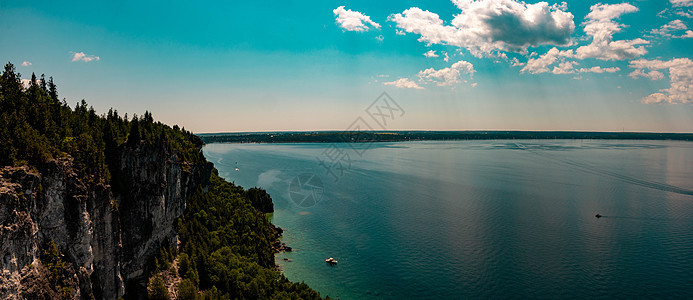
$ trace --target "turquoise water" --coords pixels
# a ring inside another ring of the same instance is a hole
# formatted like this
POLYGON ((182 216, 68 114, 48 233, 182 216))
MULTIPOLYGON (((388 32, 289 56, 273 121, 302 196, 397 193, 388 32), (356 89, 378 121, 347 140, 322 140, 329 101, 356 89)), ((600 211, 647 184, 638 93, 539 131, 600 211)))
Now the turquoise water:
POLYGON ((274 223, 286 230, 283 240, 296 251, 277 255, 277 262, 290 280, 304 281, 324 295, 343 299, 456 298, 630 298, 638 297, 693 298, 693 143, 665 141, 461 141, 439 142, 378 143, 351 148, 354 144, 210 144, 203 150, 225 178, 245 187, 260 186, 268 190, 275 202, 274 223), (330 175, 318 160, 342 167, 330 175), (332 256, 340 262, 330 267, 324 260, 332 256), (315 175, 310 184, 302 185, 310 175, 315 175))

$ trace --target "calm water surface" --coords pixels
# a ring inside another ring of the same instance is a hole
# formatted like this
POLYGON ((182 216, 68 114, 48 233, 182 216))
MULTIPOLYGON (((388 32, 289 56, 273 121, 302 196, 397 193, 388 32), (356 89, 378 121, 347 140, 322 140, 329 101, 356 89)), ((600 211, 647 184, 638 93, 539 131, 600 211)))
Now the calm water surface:
POLYGON ((380 143, 351 148, 355 144, 210 144, 203 151, 226 179, 246 187, 259 186, 268 190, 275 202, 274 223, 286 230, 283 240, 296 251, 277 255, 277 260, 290 280, 304 281, 324 295, 342 299, 453 298, 629 298, 637 297, 693 298, 693 143, 664 141, 479 141, 380 143), (315 205, 302 199, 314 191, 310 185, 300 185, 295 179, 302 174, 313 174, 323 187, 315 205), (343 166, 329 173, 319 160, 343 166), (336 266, 327 266, 324 261, 328 256, 340 260, 336 266), (596 219, 597 212, 605 217, 596 219))

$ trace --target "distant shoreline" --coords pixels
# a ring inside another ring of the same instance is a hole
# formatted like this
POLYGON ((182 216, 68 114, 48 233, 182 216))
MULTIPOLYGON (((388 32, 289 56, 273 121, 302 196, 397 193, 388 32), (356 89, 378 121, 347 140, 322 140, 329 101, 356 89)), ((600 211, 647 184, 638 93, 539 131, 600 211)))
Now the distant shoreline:
POLYGON ((661 133, 639 132, 586 132, 564 131, 340 131, 317 131, 313 132, 255 132, 233 133, 211 133, 197 134, 205 144, 220 143, 348 143, 425 141, 450 141, 473 140, 525 140, 529 139, 558 140, 659 140, 693 141, 693 133, 661 133))

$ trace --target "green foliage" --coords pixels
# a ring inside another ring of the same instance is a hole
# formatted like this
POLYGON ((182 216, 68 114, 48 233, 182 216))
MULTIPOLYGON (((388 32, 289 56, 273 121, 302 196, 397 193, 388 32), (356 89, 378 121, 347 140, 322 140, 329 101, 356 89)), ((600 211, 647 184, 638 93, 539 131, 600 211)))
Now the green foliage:
POLYGON ((248 189, 245 193, 245 197, 249 199, 252 206, 264 213, 273 213, 274 209, 272 200, 270 196, 265 190, 260 188, 255 187, 248 189))
POLYGON ((252 193, 226 181, 214 170, 210 180, 209 192, 205 193, 200 189, 188 200, 186 214, 178 221, 179 238, 181 242, 180 253, 178 257, 179 275, 196 288, 201 289, 205 299, 268 299, 272 298, 285 299, 320 299, 319 294, 304 284, 298 284, 288 281, 274 266, 274 253, 271 246, 274 237, 272 224, 268 221, 263 212, 254 207, 249 196, 271 201, 266 192, 255 188, 252 193))
MULTIPOLYGON (((72 109, 65 100, 59 101, 57 89, 51 76, 46 84, 43 74, 38 80, 33 74, 29 87, 22 87, 21 76, 9 62, 0 77, 0 165, 30 165, 40 168, 53 159, 70 156, 77 171, 85 183, 108 183, 116 194, 128 192, 130 182, 117 166, 123 152, 145 146, 164 146, 188 167, 207 162, 201 151, 202 140, 183 128, 173 127, 155 121, 148 110, 143 116, 121 117, 116 110, 110 109, 106 115, 98 115, 83 99, 72 109)), ((179 276, 183 279, 179 286, 182 299, 229 299, 234 298, 319 299, 319 294, 304 284, 293 284, 274 268, 274 254, 271 244, 274 238, 273 227, 264 214, 273 211, 272 198, 263 190, 255 188, 247 191, 219 177, 215 169, 206 194, 201 187, 187 200, 187 210, 177 223, 181 245, 179 250, 163 247, 149 267, 150 274, 174 270, 171 262, 177 259, 179 276)), ((73 293, 68 280, 73 275, 54 242, 50 240, 43 249, 41 259, 49 271, 56 293, 67 297, 73 293)), ((155 275, 150 278, 147 291, 150 299, 170 299, 161 275, 155 275)), ((112 202, 113 209, 118 209, 118 203, 112 202)))
POLYGON ((148 299, 153 300, 170 300, 171 298, 165 285, 163 278, 159 274, 151 277, 148 283, 147 289, 148 295, 148 299))
POLYGON ((111 110, 105 115, 97 115, 93 107, 89 107, 83 99, 73 108, 69 107, 65 101, 59 101, 56 87, 51 76, 47 84, 43 75, 40 80, 33 75, 29 87, 22 87, 21 76, 9 62, 0 76, 0 161, 0 165, 21 165, 28 164, 39 166, 55 158, 70 156, 74 159, 74 164, 81 177, 88 182, 110 182, 116 192, 125 191, 121 178, 111 181, 118 171, 113 168, 120 152, 126 147, 136 147, 141 144, 156 145, 162 144, 178 155, 179 160, 195 164, 204 160, 201 150, 202 142, 197 136, 176 126, 175 129, 154 120, 150 112, 146 112, 140 120, 135 116, 132 121, 119 116, 117 111, 111 110))
POLYGON ((203 296, 199 294, 199 290, 196 285, 193 281, 189 279, 185 279, 179 283, 178 290, 178 299, 183 300, 196 300, 203 299, 203 296))
POLYGON ((65 268, 66 264, 62 258, 56 244, 53 240, 48 241, 42 251, 41 259, 44 265, 49 271, 50 275, 49 277, 54 280, 52 283, 55 284, 58 280, 63 269, 65 268))
POLYGON ((47 276, 51 287, 54 291, 55 295, 59 295, 61 299, 70 299, 74 296, 75 292, 74 288, 72 286, 76 284, 71 277, 72 277, 73 271, 65 261, 56 244, 53 240, 49 240, 42 248, 40 258, 41 262, 48 271, 47 276))

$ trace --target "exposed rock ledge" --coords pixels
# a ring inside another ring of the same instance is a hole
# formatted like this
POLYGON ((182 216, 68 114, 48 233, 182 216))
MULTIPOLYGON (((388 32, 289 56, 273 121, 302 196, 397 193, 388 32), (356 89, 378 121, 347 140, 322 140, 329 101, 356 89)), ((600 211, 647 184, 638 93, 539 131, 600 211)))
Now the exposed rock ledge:
POLYGON ((184 212, 186 199, 198 186, 207 187, 212 164, 189 165, 181 161, 163 146, 136 145, 121 149, 117 168, 121 178, 129 188, 127 193, 114 196, 110 186, 101 183, 87 184, 76 173, 70 157, 52 161, 38 170, 31 167, 3 167, 0 172, 0 299, 54 298, 56 292, 46 288, 51 286, 48 278, 37 271, 44 267, 40 259, 41 249, 48 241, 53 240, 64 257, 68 268, 74 269, 77 276, 67 281, 73 298, 117 299, 126 293, 140 294, 146 284, 143 267, 157 252, 161 245, 176 246, 175 220, 184 212))

